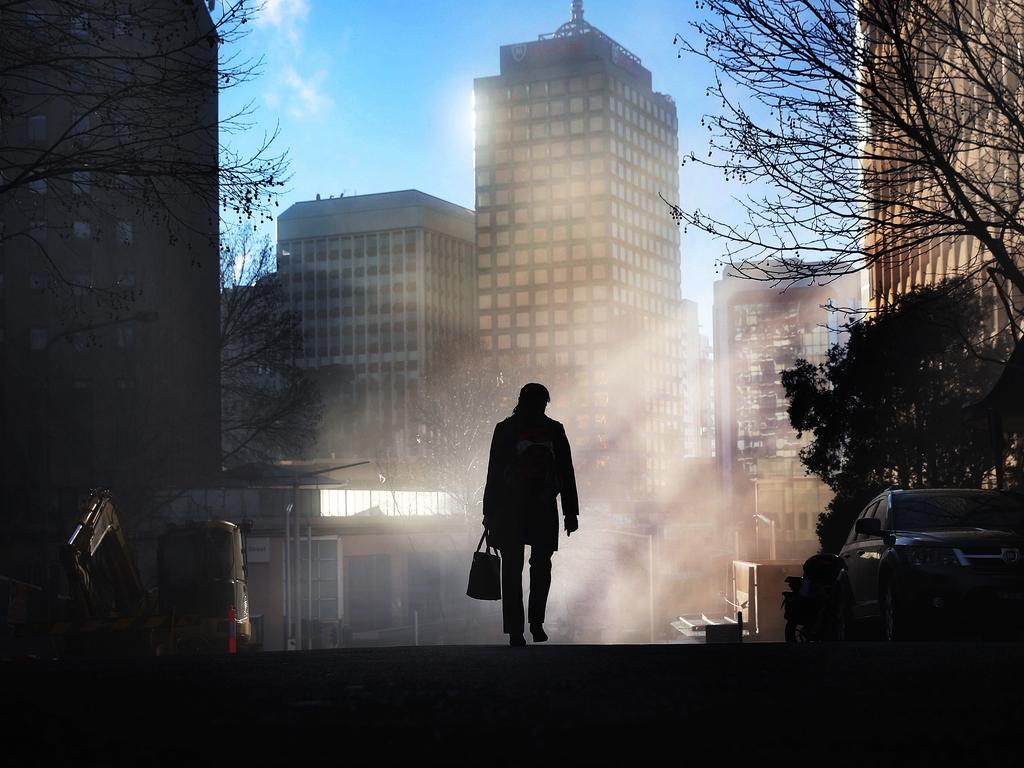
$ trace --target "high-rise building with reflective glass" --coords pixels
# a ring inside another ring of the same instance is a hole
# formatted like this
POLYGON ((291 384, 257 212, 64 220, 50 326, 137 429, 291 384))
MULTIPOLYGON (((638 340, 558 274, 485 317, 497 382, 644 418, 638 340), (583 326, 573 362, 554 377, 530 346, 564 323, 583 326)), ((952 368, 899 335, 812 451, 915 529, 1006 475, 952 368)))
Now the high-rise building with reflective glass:
POLYGON ((578 472, 590 486, 589 499, 626 500, 671 496, 671 472, 681 454, 680 235, 666 204, 678 198, 677 119, 674 100, 652 90, 652 77, 639 58, 584 20, 582 2, 574 2, 571 21, 535 41, 500 47, 500 75, 475 80, 475 152, 478 272, 478 317, 481 346, 519 377, 545 382, 553 394, 549 413, 564 423, 573 446, 578 472))

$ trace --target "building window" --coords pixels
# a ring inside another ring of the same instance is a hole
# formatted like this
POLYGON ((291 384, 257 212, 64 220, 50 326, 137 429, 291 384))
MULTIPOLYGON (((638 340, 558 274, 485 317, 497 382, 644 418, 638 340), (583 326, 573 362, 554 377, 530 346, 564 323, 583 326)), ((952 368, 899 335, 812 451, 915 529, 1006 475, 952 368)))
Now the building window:
POLYGON ((117 242, 122 245, 133 245, 133 222, 129 221, 119 221, 116 228, 117 234, 117 242))
POLYGON ((32 142, 44 142, 47 138, 47 119, 46 115, 33 115, 28 118, 28 139, 32 142))
POLYGON ((43 328, 32 328, 29 332, 29 345, 31 350, 43 350, 47 345, 49 340, 47 330, 43 328))
POLYGON ((91 174, 87 171, 77 171, 72 174, 72 192, 76 195, 86 195, 91 194, 92 183, 91 174))

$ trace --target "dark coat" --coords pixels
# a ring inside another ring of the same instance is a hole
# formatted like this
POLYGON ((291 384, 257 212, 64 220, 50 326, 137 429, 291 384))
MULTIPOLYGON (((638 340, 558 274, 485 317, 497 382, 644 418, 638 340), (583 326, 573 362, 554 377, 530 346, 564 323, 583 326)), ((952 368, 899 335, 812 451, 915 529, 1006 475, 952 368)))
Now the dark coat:
POLYGON ((569 443, 562 424, 545 416, 541 417, 540 426, 550 437, 553 445, 556 487, 527 490, 519 487, 512 477, 510 471, 516 456, 516 445, 524 422, 514 414, 496 425, 492 439, 483 504, 483 510, 491 544, 498 548, 527 544, 537 548, 556 551, 558 547, 559 529, 556 495, 561 494, 563 515, 576 517, 580 511, 569 443))

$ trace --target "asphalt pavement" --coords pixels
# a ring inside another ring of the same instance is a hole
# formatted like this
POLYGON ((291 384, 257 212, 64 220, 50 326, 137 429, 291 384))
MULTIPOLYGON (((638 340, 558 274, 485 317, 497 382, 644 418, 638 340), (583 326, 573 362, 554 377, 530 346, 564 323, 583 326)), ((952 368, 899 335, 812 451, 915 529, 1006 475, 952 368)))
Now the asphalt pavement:
POLYGON ((231 765, 483 765, 843 765, 904 764, 1018 765, 1024 712, 1024 643, 889 644, 863 642, 838 644, 650 645, 584 646, 573 645, 404 647, 155 659, 16 660, 0 662, 4 702, 0 749, 6 765, 231 765))

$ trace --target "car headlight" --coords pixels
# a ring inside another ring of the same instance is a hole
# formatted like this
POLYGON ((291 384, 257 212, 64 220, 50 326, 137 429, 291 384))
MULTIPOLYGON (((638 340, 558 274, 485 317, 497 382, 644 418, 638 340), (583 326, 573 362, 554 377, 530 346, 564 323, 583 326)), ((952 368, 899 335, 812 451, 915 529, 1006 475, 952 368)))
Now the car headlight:
POLYGON ((906 547, 905 554, 910 565, 921 566, 954 567, 962 565, 960 558, 953 548, 928 547, 912 547, 906 547))

